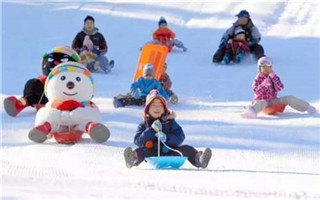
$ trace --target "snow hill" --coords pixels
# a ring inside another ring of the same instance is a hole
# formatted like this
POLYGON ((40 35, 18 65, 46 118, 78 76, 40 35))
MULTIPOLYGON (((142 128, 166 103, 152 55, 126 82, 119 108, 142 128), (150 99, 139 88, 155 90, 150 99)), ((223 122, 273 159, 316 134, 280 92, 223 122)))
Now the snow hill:
POLYGON ((80 1, 65 0, 52 2, 26 1, 2 1, 1 8, 2 25, 1 32, 1 100, 11 94, 21 96, 26 79, 39 76, 41 55, 53 47, 66 44, 70 45, 75 34, 81 30, 85 15, 92 15, 96 20, 96 25, 106 38, 109 46, 108 58, 116 60, 116 66, 110 74, 93 74, 97 87, 94 100, 101 109, 104 122, 111 131, 111 138, 105 144, 96 144, 87 138, 75 145, 60 145, 51 140, 43 144, 35 144, 28 140, 27 134, 34 124, 35 112, 32 108, 24 110, 18 117, 12 118, 4 113, 1 101, 1 165, 1 198, 5 200, 26 199, 191 199, 320 199, 320 115, 311 116, 287 108, 285 112, 277 116, 262 115, 257 119, 252 120, 242 119, 239 115, 250 102, 253 96, 251 85, 256 73, 256 62, 252 59, 240 65, 215 65, 211 61, 222 34, 237 19, 234 15, 243 9, 247 9, 263 35, 261 43, 264 47, 267 55, 273 58, 275 64, 274 68, 281 78, 286 88, 279 95, 294 95, 310 102, 320 110, 320 59, 319 3, 315 1, 291 1, 254 3, 238 1, 210 2, 133 2, 121 3, 103 0, 99 1, 80 1), (170 107, 177 112, 177 121, 183 128, 186 134, 185 144, 194 145, 197 149, 212 148, 214 154, 211 162, 207 169, 199 170, 186 163, 181 170, 154 170, 145 162, 137 168, 127 169, 123 159, 123 149, 128 146, 134 147, 133 140, 136 127, 141 120, 142 107, 131 107, 115 110, 112 105, 112 97, 118 94, 127 92, 132 81, 141 46, 151 39, 151 34, 157 27, 157 22, 161 15, 166 17, 170 28, 175 31, 177 38, 183 41, 188 48, 186 53, 175 50, 167 57, 168 71, 173 82, 173 91, 180 97, 180 104, 170 107))

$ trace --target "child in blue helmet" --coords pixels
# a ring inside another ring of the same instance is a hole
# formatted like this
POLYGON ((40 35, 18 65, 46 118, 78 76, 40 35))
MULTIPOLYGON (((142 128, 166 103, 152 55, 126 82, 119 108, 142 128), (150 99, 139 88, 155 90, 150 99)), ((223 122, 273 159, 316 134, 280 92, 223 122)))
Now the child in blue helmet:
POLYGON ((154 77, 154 70, 152 65, 148 63, 144 66, 143 72, 143 76, 139 78, 137 82, 132 83, 130 90, 130 93, 126 95, 119 95, 116 97, 114 97, 114 107, 123 107, 129 105, 143 105, 145 102, 146 97, 149 93, 150 91, 154 89, 158 90, 163 97, 168 101, 169 97, 167 93, 160 82, 156 79, 154 77))
POLYGON ((201 168, 205 168, 207 167, 212 155, 211 149, 207 148, 202 152, 197 150, 193 147, 188 145, 182 145, 185 138, 185 135, 180 125, 175 120, 175 113, 169 110, 166 101, 157 90, 152 90, 146 99, 146 102, 143 114, 143 120, 138 127, 134 139, 134 143, 139 147, 134 150, 130 147, 126 148, 124 152, 124 156, 126 163, 126 165, 129 169, 133 166, 137 166, 147 157, 158 156, 158 138, 161 142, 160 149, 161 147, 160 156, 180 156, 177 152, 171 149, 177 150, 187 157, 189 162, 196 167, 201 168))

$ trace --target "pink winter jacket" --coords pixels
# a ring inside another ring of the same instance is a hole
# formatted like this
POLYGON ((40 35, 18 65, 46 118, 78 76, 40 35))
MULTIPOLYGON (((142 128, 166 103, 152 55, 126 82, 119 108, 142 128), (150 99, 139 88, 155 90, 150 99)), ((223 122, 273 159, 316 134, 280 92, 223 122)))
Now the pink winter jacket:
POLYGON ((257 100, 261 100, 270 101, 274 100, 277 96, 278 91, 281 91, 284 87, 279 77, 273 72, 266 76, 261 73, 258 74, 255 78, 253 84, 253 89, 255 94, 254 97, 254 101, 257 100))

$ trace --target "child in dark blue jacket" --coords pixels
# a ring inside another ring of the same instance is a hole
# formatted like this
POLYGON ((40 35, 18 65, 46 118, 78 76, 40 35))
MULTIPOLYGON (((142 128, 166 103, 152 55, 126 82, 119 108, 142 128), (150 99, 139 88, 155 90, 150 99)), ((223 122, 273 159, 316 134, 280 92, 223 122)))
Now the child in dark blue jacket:
POLYGON ((157 90, 152 90, 148 96, 147 95, 146 103, 143 115, 144 119, 142 123, 138 126, 136 134, 134 138, 134 143, 139 147, 133 151, 131 147, 126 148, 124 152, 124 156, 126 163, 126 165, 129 169, 133 166, 137 166, 147 157, 157 156, 158 150, 158 137, 161 141, 160 152, 161 156, 180 156, 177 152, 172 151, 162 144, 162 142, 166 144, 169 147, 180 151, 184 156, 188 157, 189 162, 193 165, 199 168, 206 168, 211 158, 212 153, 210 149, 206 148, 204 152, 198 151, 193 147, 188 145, 182 145, 185 138, 184 132, 180 126, 175 120, 175 115, 173 111, 169 111, 166 100, 161 96, 157 90))

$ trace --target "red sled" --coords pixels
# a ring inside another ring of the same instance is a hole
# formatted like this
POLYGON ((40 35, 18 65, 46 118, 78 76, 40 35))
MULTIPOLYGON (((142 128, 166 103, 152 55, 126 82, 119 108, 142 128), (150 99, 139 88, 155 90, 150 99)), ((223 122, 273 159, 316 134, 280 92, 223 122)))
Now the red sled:
POLYGON ((285 108, 288 105, 284 104, 274 104, 276 105, 269 106, 265 108, 264 108, 262 112, 265 114, 270 115, 277 115, 275 114, 284 112, 285 108))
POLYGON ((58 143, 61 144, 72 144, 77 142, 81 140, 83 133, 82 131, 78 130, 70 130, 72 131, 59 132, 53 133, 53 136, 58 143))
POLYGON ((140 57, 138 61, 134 78, 134 82, 138 81, 138 80, 142 75, 143 77, 143 68, 145 64, 149 63, 153 65, 154 69, 154 77, 159 80, 164 71, 164 66, 168 52, 168 48, 166 46, 157 44, 146 44, 143 48, 141 52, 140 57))

